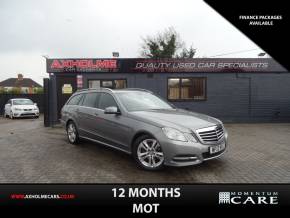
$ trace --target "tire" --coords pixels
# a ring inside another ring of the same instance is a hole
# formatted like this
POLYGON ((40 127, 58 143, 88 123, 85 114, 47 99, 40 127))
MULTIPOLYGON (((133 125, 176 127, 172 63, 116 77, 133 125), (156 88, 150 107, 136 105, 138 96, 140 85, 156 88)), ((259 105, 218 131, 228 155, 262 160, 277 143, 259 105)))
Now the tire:
POLYGON ((66 128, 68 140, 71 144, 78 144, 79 142, 79 137, 77 128, 74 122, 73 121, 69 121, 66 128))
POLYGON ((9 114, 10 119, 14 119, 12 111, 10 111, 10 116, 9 114))
POLYGON ((148 135, 142 135, 136 139, 133 145, 133 156, 136 162, 139 167, 145 170, 154 171, 161 170, 164 166, 164 154, 162 150, 161 146, 157 140, 153 137, 148 135))

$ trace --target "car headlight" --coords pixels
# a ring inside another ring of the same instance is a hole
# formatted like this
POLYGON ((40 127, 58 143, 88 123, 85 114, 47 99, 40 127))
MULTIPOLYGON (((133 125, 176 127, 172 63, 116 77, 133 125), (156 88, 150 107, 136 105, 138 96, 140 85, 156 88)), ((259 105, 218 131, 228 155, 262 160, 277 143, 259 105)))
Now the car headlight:
POLYGON ((19 108, 15 108, 12 110, 17 111, 21 111, 21 109, 19 108))
POLYGON ((187 142, 188 141, 183 133, 173 128, 167 127, 166 127, 162 128, 162 129, 164 133, 167 137, 168 138, 172 140, 179 141, 187 142))

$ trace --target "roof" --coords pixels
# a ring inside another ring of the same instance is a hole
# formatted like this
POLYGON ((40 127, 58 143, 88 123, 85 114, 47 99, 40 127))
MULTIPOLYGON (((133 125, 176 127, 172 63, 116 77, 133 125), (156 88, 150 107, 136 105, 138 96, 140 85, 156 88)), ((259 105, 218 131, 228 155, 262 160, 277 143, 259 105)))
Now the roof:
POLYGON ((42 86, 33 80, 29 78, 24 78, 21 80, 20 80, 17 78, 10 78, 0 82, 0 86, 5 87, 42 87, 42 86))

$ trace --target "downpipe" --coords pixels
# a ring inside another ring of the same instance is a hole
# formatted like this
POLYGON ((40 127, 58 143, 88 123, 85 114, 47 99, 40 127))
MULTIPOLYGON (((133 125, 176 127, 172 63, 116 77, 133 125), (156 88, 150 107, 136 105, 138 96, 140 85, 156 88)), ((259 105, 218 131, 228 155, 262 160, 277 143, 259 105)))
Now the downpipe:
POLYGON ((244 79, 248 80, 248 91, 249 89, 248 94, 248 115, 250 119, 252 116, 252 82, 251 77, 247 76, 241 75, 238 73, 236 73, 236 78, 239 79, 244 79))

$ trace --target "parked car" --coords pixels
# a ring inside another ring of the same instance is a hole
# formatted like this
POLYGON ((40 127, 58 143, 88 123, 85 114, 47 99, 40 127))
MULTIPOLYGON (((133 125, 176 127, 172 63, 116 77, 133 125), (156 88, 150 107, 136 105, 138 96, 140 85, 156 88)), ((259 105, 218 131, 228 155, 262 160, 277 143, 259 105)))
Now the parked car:
POLYGON ((12 119, 18 117, 33 117, 38 118, 39 116, 39 108, 38 108, 36 103, 33 103, 33 101, 29 99, 23 98, 13 98, 15 99, 11 99, 5 104, 4 113, 4 117, 9 117, 12 119))
POLYGON ((161 169, 164 165, 177 166, 185 166, 199 164, 206 160, 216 158, 223 154, 227 146, 227 140, 228 134, 221 121, 215 118, 205 115, 177 108, 149 91, 138 89, 121 89, 117 90, 105 89, 88 89, 75 92, 63 107, 61 111, 61 120, 66 129, 69 142, 76 145, 80 139, 86 139, 109 146, 133 155, 134 158, 139 166, 147 170, 156 170, 161 169))

